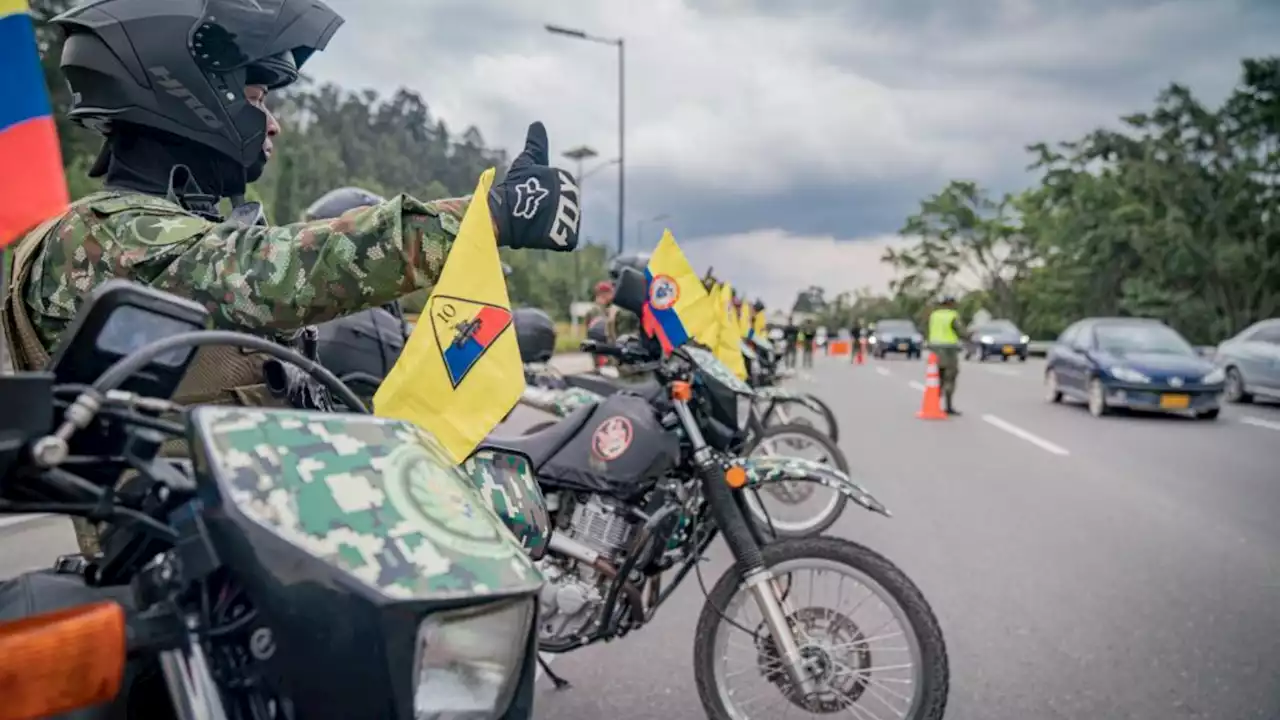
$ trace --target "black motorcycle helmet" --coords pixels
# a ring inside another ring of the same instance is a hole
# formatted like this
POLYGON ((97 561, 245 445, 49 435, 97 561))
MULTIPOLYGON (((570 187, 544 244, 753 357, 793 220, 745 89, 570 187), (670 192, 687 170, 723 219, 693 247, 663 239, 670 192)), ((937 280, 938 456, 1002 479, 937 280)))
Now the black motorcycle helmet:
POLYGON ((245 100, 245 85, 263 85, 274 90, 295 82, 302 65, 317 51, 323 50, 344 19, 320 0, 101 0, 77 6, 50 21, 67 35, 60 63, 71 92, 70 120, 108 136, 117 124, 155 130, 203 146, 248 168, 260 162, 267 125, 266 113, 245 100))
POLYGON ((383 197, 369 191, 355 187, 343 187, 329 191, 313 202, 303 213, 303 220, 308 221, 336 218, 348 211, 357 208, 380 204, 385 201, 383 197))
POLYGON ((651 257, 649 253, 636 253, 629 255, 616 257, 611 261, 609 269, 609 275, 612 280, 616 282, 623 267, 630 267, 644 274, 651 257))
POLYGON ((557 336, 555 322, 546 312, 534 307, 521 307, 513 311, 512 318, 523 363, 547 363, 554 354, 557 336))

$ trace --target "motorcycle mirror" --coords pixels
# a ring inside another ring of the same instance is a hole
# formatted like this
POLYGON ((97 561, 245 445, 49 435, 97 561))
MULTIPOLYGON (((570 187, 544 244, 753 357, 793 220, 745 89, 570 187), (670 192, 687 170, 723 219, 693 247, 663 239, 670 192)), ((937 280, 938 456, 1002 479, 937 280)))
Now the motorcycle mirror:
POLYGON ((118 694, 122 683, 126 658, 126 632, 124 611, 120 605, 109 601, 32 616, 0 625, 0 698, 0 720, 52 716, 109 702, 118 694))
POLYGON ((648 283, 643 273, 633 268, 625 267, 620 270, 615 286, 613 303, 616 307, 639 316, 648 297, 648 283))

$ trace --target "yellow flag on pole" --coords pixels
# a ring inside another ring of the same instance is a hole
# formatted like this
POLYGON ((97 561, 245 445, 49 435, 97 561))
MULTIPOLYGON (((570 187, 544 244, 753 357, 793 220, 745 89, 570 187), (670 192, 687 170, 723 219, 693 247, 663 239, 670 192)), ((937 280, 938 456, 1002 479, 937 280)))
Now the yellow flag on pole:
POLYGON ((718 342, 714 347, 716 357, 741 379, 745 379, 747 375, 746 368, 741 346, 741 340, 742 336, 737 314, 733 307, 733 292, 730 283, 724 283, 721 288, 721 313, 724 321, 720 324, 720 332, 718 342))
POLYGON ((721 285, 715 282, 708 292, 714 306, 710 321, 694 334, 694 340, 714 353, 719 344, 720 330, 725 321, 725 314, 722 310, 721 285))
POLYGON ((487 200, 495 173, 492 168, 482 174, 438 281, 403 352, 374 397, 375 415, 411 421, 436 436, 457 463, 464 461, 487 434, 511 411, 525 389, 522 363, 512 323, 512 314, 487 200))

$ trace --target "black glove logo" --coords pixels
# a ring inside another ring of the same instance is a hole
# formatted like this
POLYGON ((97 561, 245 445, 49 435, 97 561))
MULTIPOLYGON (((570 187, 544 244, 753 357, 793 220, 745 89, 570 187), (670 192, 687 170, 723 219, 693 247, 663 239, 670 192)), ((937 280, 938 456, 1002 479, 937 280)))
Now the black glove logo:
POLYGON ((515 187, 517 198, 516 204, 512 214, 517 217, 528 219, 533 219, 543 199, 551 192, 542 186, 536 177, 531 177, 515 187))
POLYGON ((529 128, 524 149, 512 164, 504 180, 491 189, 489 197, 490 210, 498 231, 499 244, 507 247, 570 251, 577 247, 580 221, 579 192, 573 177, 565 171, 549 166, 548 139, 543 123, 535 122, 529 128))

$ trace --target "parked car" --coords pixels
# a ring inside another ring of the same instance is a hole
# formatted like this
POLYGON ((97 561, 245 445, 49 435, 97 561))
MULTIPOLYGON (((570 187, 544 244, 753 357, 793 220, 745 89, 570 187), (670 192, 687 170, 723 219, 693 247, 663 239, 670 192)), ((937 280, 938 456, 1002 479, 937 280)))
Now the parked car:
POLYGON ((1280 400, 1280 318, 1274 318, 1256 323, 1218 346, 1215 357, 1215 363, 1224 370, 1226 379, 1225 398, 1228 402, 1244 403, 1251 402, 1256 395, 1280 400))
POLYGON ((905 319, 886 319, 878 322, 869 339, 869 344, 875 357, 882 358, 889 353, 898 353, 905 354, 909 358, 919 358, 924 339, 912 320, 905 319))
POLYGON ((1066 397, 1085 401, 1092 415, 1099 417, 1116 408, 1193 414, 1197 418, 1210 419, 1218 418, 1226 371, 1199 355, 1191 344, 1172 328, 1157 320, 1134 318, 1088 318, 1075 323, 1065 330, 1048 353, 1044 382, 1047 400, 1056 404, 1066 397))
POLYGON ((1015 355, 1021 361, 1025 362, 1027 358, 1029 338, 1012 322, 1006 319, 993 319, 973 328, 965 342, 965 359, 971 359, 976 355, 979 361, 984 361, 990 356, 999 356, 1004 362, 1015 355))

